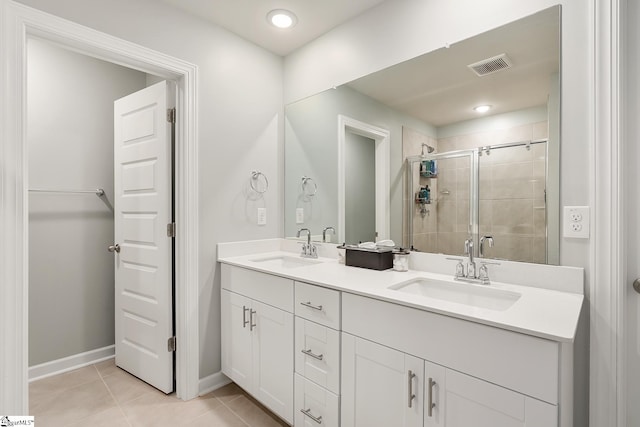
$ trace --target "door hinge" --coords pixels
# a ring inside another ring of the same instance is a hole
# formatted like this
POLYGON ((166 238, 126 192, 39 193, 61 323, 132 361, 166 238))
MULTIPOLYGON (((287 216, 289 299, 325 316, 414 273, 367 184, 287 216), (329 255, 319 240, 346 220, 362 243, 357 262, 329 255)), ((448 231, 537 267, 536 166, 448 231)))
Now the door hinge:
POLYGON ((176 237, 176 226, 175 222, 173 222, 168 224, 167 225, 167 236, 170 237, 176 237))
POLYGON ((169 352, 175 352, 176 350, 176 337, 174 336, 168 339, 167 347, 169 352))
POLYGON ((171 109, 167 109, 167 122, 171 123, 175 123, 176 121, 176 109, 174 108, 169 108, 171 109))

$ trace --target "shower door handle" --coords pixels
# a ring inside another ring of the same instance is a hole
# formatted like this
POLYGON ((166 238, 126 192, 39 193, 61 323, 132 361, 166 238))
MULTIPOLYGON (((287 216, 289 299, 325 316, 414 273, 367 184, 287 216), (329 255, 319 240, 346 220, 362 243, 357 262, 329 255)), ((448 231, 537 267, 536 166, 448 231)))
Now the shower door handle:
POLYGON ((640 293, 640 277, 633 282, 633 286, 634 290, 638 293, 640 293))
POLYGON ((120 249, 120 245, 116 243, 116 244, 108 246, 108 251, 114 253, 112 252, 120 253, 121 247, 120 249))

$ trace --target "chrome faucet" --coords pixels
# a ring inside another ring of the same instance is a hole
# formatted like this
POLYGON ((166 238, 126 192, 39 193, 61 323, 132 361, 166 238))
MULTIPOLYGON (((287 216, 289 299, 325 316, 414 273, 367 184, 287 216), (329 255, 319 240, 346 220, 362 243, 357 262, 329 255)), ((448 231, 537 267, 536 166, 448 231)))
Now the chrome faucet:
MULTIPOLYGON (((476 262, 473 255, 473 239, 471 238, 465 240, 464 252, 468 257, 466 269, 465 272, 464 259, 462 258, 447 258, 445 259, 457 261, 454 280, 485 285, 489 285, 490 283, 489 274, 487 265, 501 265, 496 262, 480 261, 480 268, 476 270, 476 262)), ((485 236, 481 239, 480 256, 483 256, 482 245, 486 239, 492 247, 493 240, 491 236, 485 236)))
POLYGON ((489 245, 489 247, 493 247, 494 245, 494 241, 492 236, 488 236, 486 235, 481 237, 480 241, 479 250, 479 256, 480 258, 484 258, 484 245, 485 239, 489 245))
POLYGON ((327 227, 323 229, 322 240, 323 243, 326 242, 326 233, 329 231, 331 231, 334 236, 336 231, 334 227, 327 227))
POLYGON ((297 237, 299 238, 302 232, 305 231, 307 232, 307 243, 303 243, 302 248, 301 257, 310 258, 318 258, 317 251, 317 247, 311 243, 311 231, 307 228, 303 228, 297 231, 297 237))
POLYGON ((465 239, 464 250, 465 255, 468 255, 467 268, 467 273, 466 278, 476 278, 476 264, 474 260, 474 254, 473 256, 474 248, 474 243, 472 238, 465 239))

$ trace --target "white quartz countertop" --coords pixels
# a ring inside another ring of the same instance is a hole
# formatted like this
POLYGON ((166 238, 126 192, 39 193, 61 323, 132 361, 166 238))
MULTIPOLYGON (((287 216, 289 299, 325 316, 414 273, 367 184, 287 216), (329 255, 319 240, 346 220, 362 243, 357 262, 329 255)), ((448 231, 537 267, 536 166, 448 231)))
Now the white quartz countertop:
MULTIPOLYGON (((515 292, 521 294, 520 298, 510 307, 505 310, 497 310, 482 308, 425 296, 405 293, 388 288, 415 278, 427 278, 454 283, 459 286, 462 282, 453 282, 453 276, 424 271, 410 270, 406 272, 399 272, 392 270, 378 271, 344 265, 331 258, 318 258, 322 263, 287 268, 255 260, 279 256, 296 257, 297 255, 284 251, 274 251, 257 254, 225 257, 218 259, 222 263, 242 267, 328 288, 372 298, 444 315, 458 318, 560 342, 573 342, 583 301, 583 294, 573 293, 491 281, 490 287, 515 292)), ((463 283, 471 288, 485 286, 463 283)))

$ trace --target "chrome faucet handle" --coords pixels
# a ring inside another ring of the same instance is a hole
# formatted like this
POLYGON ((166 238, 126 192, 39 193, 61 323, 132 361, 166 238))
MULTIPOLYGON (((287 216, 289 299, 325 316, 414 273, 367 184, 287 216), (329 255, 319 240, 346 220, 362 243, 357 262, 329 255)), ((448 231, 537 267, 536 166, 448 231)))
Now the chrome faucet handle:
POLYGON ((456 261, 458 262, 456 266, 455 278, 466 277, 465 274, 464 266, 463 261, 465 261, 461 258, 458 258, 448 257, 445 259, 449 260, 456 261))
POLYGON ((480 281, 482 285, 489 285, 490 283, 489 274, 487 265, 500 265, 500 263, 494 262, 485 262, 483 261, 478 271, 478 278, 480 281))

